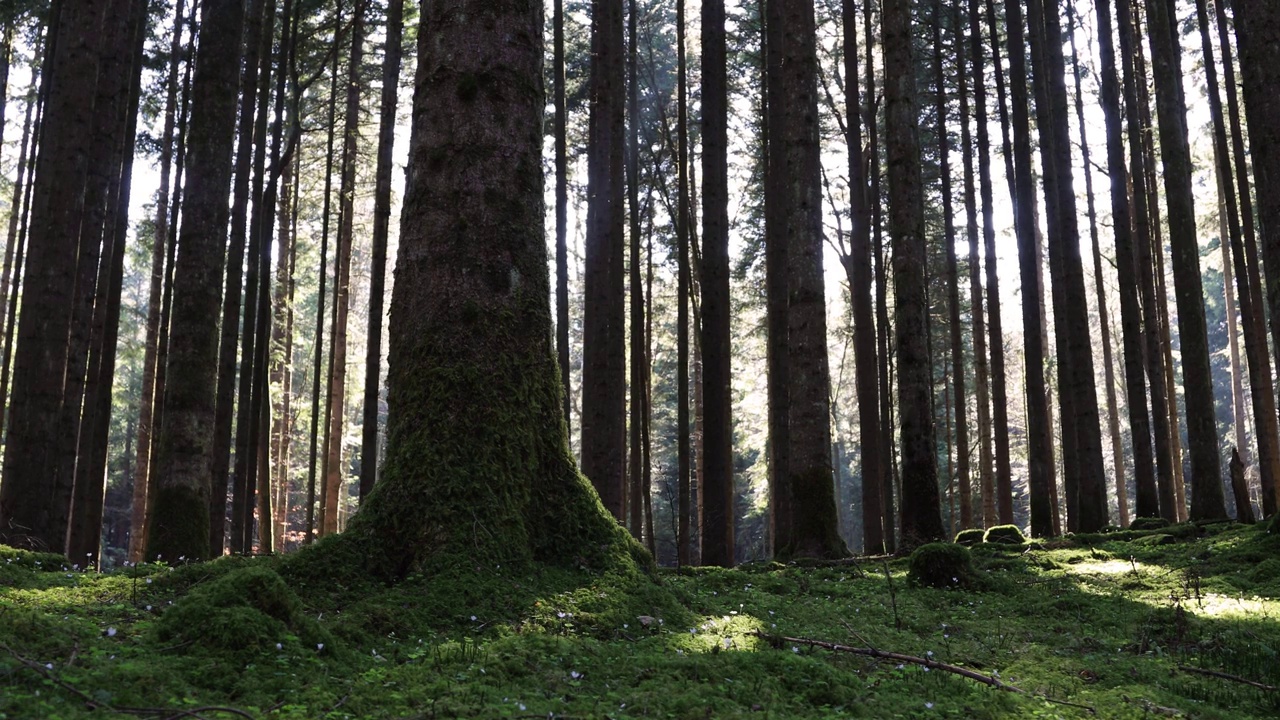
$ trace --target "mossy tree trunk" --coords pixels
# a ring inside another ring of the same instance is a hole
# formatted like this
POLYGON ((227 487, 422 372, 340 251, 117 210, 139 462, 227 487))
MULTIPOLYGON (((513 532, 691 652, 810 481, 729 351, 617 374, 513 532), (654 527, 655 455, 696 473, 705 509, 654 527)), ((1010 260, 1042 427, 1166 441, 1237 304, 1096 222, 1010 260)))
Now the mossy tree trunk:
POLYGON ((209 503, 215 399, 218 376, 218 327, 207 320, 219 316, 231 174, 231 151, 234 138, 241 30, 244 17, 243 3, 238 0, 205 0, 193 88, 194 101, 189 130, 189 175, 186 187, 185 210, 175 268, 175 282, 162 425, 157 450, 157 488, 155 505, 150 509, 148 557, 203 559, 209 555, 209 503))
POLYGON ((542 13, 540 4, 514 0, 456 0, 429 4, 423 9, 412 143, 389 332, 388 435, 383 475, 348 528, 350 537, 370 543, 371 568, 395 576, 426 564, 464 556, 469 564, 505 564, 531 560, 567 564, 629 563, 625 551, 638 548, 609 514, 570 457, 551 328, 550 291, 543 220, 542 125, 542 13))

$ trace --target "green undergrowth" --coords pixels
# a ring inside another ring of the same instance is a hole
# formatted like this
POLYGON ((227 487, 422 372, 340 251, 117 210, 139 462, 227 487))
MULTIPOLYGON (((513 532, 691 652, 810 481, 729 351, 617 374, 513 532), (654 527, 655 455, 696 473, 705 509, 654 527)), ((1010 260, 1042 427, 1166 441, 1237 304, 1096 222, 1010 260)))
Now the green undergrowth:
POLYGON ((910 560, 757 565, 735 569, 695 568, 649 575, 544 567, 489 567, 456 561, 388 584, 363 573, 355 547, 334 540, 291 558, 231 558, 179 567, 151 564, 101 574, 81 571, 61 558, 0 548, 0 718, 112 717, 112 709, 132 716, 230 718, 218 705, 258 718, 639 717, 670 718, 741 717, 991 718, 1092 717, 1087 710, 1047 700, 1091 706, 1101 718, 1258 718, 1280 716, 1279 695, 1231 680, 1179 671, 1179 665, 1207 669, 1277 687, 1280 680, 1280 537, 1261 528, 1173 526, 1020 544, 978 543, 967 549, 971 580, 934 589, 908 580, 910 560), (1028 692, 1003 692, 939 669, 812 647, 806 639, 915 656, 970 669, 1028 692))

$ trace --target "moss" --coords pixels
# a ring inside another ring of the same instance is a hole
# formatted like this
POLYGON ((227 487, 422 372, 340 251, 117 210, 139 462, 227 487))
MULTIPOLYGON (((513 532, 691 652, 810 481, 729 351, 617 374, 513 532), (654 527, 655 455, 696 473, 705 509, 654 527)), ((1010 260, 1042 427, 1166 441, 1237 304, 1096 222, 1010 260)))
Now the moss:
POLYGON ((1173 544, 1177 541, 1174 536, 1164 533, 1153 533, 1135 539, 1134 543, 1140 545, 1148 546, 1165 545, 1173 544))
POLYGON ((207 500, 202 494, 191 488, 180 486, 161 486, 157 492, 155 506, 150 511, 150 529, 146 545, 146 553, 149 560, 160 559, 173 562, 181 558, 189 561, 204 560, 210 558, 209 533, 209 509, 207 500))
POLYGON ((1263 561, 1251 570, 1249 574, 1251 580, 1260 584, 1267 584, 1280 582, 1280 559, 1274 558, 1270 558, 1263 561))
POLYGON ((775 557, 782 560, 801 558, 837 559, 849 556, 848 548, 840 537, 830 467, 819 467, 791 473, 791 485, 793 516, 790 542, 775 549, 775 557))
POLYGON ((976 579, 976 573, 973 566, 971 552, 965 547, 950 543, 928 543, 917 548, 910 556, 908 578, 917 585, 938 588, 963 588, 972 586, 976 579))
POLYGON ((262 567, 248 567, 232 571, 210 582, 198 586, 162 615, 155 628, 155 639, 162 644, 194 644, 213 651, 242 657, 250 656, 275 647, 277 643, 300 643, 307 647, 336 649, 330 636, 303 609, 302 602, 275 571, 262 567))
POLYGON ((1000 525, 991 527, 987 530, 982 541, 989 543, 1010 544, 1022 544, 1026 542, 1026 538, 1020 529, 1014 525, 1000 525))
POLYGON ((956 535, 954 541, 957 544, 965 546, 971 546, 983 541, 985 534, 984 530, 976 528, 963 530, 956 535))
POLYGON ((8 565, 13 567, 45 572, 65 570, 70 567, 70 563, 65 556, 59 554, 26 550, 0 544, 0 564, 8 565))
POLYGON ((1140 517, 1134 519, 1128 529, 1137 531, 1146 530, 1156 530, 1168 527, 1170 523, 1167 519, 1158 517, 1140 517))

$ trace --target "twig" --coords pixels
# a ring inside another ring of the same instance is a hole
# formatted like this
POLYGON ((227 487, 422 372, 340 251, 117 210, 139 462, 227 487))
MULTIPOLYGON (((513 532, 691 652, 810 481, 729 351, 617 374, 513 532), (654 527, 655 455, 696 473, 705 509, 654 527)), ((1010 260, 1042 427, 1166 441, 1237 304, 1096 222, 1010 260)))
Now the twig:
POLYGON ((868 647, 862 648, 803 638, 769 635, 755 630, 755 635, 764 639, 776 646, 786 643, 816 647, 838 652, 843 652, 913 664, 954 674, 982 683, 996 689, 1037 698, 1053 703, 1087 710, 1096 716, 1096 710, 1091 706, 1053 698, 1039 693, 1033 693, 1005 683, 998 679, 970 669, 937 661, 930 658, 914 656, 880 650, 868 647))
POLYGON ((891 600, 891 604, 895 623, 895 629, 902 630, 902 624, 896 604, 896 593, 893 585, 890 571, 888 565, 887 560, 882 560, 882 565, 887 582, 891 600))
POLYGON ((1178 665, 1177 669, 1181 671, 1213 677, 1245 684, 1269 692, 1276 692, 1280 688, 1251 680, 1224 672, 1182 665, 1178 665))

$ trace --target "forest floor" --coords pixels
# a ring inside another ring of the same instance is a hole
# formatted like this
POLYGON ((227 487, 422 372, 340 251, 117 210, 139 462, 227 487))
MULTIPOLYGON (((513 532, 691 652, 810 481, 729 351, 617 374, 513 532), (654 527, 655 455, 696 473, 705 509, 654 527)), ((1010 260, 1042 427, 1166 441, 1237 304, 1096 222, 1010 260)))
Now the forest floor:
POLYGON ((908 559, 808 566, 765 564, 729 570, 703 568, 661 572, 659 579, 545 569, 514 575, 479 568, 383 586, 319 568, 316 580, 274 558, 235 559, 178 567, 148 565, 104 573, 78 571, 60 558, 0 548, 0 718, 424 718, 447 717, 602 718, 814 717, 924 718, 1079 717, 1122 718, 1280 718, 1280 536, 1244 526, 1184 526, 1149 532, 1123 532, 1024 545, 979 544, 972 549, 975 577, 966 589, 931 589, 907 581, 908 559), (809 640, 911 657, 887 658, 815 646, 809 640))

